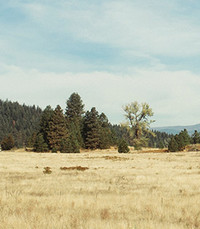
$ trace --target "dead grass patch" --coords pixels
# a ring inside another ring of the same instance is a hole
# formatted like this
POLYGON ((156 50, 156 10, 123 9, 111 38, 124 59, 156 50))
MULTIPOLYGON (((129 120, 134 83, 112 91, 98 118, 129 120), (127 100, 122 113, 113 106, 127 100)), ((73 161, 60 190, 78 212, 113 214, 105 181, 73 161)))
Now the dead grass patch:
POLYGON ((129 158, 124 157, 112 156, 104 156, 101 158, 104 158, 106 160, 119 161, 126 161, 131 159, 129 158))
POLYGON ((75 166, 71 167, 60 167, 60 170, 73 170, 84 171, 90 169, 88 167, 78 166, 75 166))

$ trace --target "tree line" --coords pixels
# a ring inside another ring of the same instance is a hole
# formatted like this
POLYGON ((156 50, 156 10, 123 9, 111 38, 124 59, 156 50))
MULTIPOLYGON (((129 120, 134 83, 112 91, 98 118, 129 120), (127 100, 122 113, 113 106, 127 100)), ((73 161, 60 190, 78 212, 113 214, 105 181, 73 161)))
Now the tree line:
POLYGON ((92 107, 91 110, 84 112, 84 105, 81 98, 78 93, 73 93, 69 98, 66 103, 66 108, 64 113, 59 105, 53 110, 51 106, 47 106, 44 110, 42 114, 38 132, 33 134, 31 138, 29 138, 28 145, 33 147, 35 151, 41 152, 50 151, 55 152, 59 151, 62 153, 80 153, 80 148, 91 149, 91 150, 98 149, 107 149, 111 146, 116 144, 114 135, 110 128, 109 129, 110 124, 107 117, 104 113, 99 114, 95 107, 92 107))
POLYGON ((40 119, 42 113, 42 109, 38 107, 34 106, 31 106, 21 105, 17 102, 12 102, 7 100, 5 101, 0 100, 0 142, 4 142, 1 144, 3 148, 6 147, 8 141, 9 149, 12 146, 21 147, 23 147, 26 143, 28 139, 32 134, 34 132, 38 130, 40 119), (9 143, 10 141, 12 144, 9 143))
POLYGON ((119 146, 127 152, 129 151, 125 145, 133 146, 137 149, 139 149, 143 146, 156 147, 162 148, 167 147, 172 136, 168 134, 157 131, 150 131, 150 124, 154 121, 148 119, 153 116, 152 110, 147 103, 141 104, 134 102, 123 107, 127 121, 127 122, 119 125, 111 124, 104 113, 99 113, 94 106, 89 110, 85 112, 83 101, 78 93, 72 93, 67 101, 65 110, 63 111, 59 105, 54 110, 48 105, 43 111, 38 107, 32 106, 20 105, 16 102, 2 101, 0 99, 0 118, 1 122, 0 135, 0 141, 3 149, 11 149, 13 146, 20 147, 24 146, 33 148, 36 152, 43 152, 50 151, 55 152, 59 151, 65 153, 79 153, 81 148, 90 149, 106 149, 112 146, 119 146))
POLYGON ((184 130, 174 136, 172 136, 169 142, 168 146, 168 150, 171 152, 183 151, 186 147, 187 145, 194 144, 199 144, 200 142, 200 134, 196 129, 194 132, 191 137, 185 128, 184 130))

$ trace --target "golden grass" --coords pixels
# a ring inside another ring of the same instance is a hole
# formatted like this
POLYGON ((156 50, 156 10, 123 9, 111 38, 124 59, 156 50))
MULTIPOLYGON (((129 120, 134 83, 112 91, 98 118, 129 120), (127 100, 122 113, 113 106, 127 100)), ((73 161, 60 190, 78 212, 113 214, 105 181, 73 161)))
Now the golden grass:
POLYGON ((200 152, 162 153, 119 154, 113 149, 112 151, 90 152, 86 152, 79 154, 46 154, 26 152, 0 152, 0 229, 40 228, 57 229, 127 229, 193 229, 200 228, 200 152), (51 170, 51 173, 42 173, 46 170, 51 170))

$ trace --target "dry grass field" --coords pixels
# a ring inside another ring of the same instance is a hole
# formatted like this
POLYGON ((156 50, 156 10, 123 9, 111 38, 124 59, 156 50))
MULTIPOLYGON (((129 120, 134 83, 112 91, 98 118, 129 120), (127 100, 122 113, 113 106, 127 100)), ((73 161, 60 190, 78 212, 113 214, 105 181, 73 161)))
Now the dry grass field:
POLYGON ((44 154, 27 152, 0 152, 0 228, 3 229, 35 229, 39 228, 44 229, 152 229, 193 229, 200 228, 200 152, 174 153, 141 153, 119 154, 115 151, 105 151, 83 152, 80 154, 52 154, 48 153, 44 154), (44 167, 49 167, 45 171, 44 167))

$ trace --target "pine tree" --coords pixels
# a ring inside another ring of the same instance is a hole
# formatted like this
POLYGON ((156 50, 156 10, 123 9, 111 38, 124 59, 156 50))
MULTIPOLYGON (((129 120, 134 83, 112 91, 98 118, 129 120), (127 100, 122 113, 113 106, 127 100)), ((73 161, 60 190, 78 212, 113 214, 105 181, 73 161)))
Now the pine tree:
POLYGON ((83 142, 82 132, 83 126, 83 119, 84 109, 83 111, 84 106, 82 102, 81 98, 77 93, 73 93, 69 98, 67 101, 66 114, 65 112, 67 123, 67 127, 69 131, 69 132, 73 132, 73 137, 70 137, 79 145, 79 149, 84 145, 83 142))
POLYGON ((39 152, 47 152, 49 150, 48 147, 47 143, 46 143, 42 134, 40 132, 36 137, 35 143, 34 146, 34 151, 39 152))
POLYGON ((192 136, 192 143, 195 144, 200 143, 200 135, 196 129, 194 133, 192 136))
POLYGON ((87 111, 84 120, 84 133, 85 147, 88 149, 97 149, 99 145, 100 139, 99 140, 100 135, 100 131, 99 118, 98 112, 97 112, 95 107, 94 107, 90 110, 92 111, 87 111))
POLYGON ((80 153, 80 145, 77 138, 76 133, 76 131, 74 123, 71 123, 70 125, 70 129, 68 129, 69 133, 68 138, 63 140, 61 143, 61 153, 80 153))
POLYGON ((170 141, 168 146, 168 150, 171 152, 177 152, 178 150, 178 143, 176 141, 175 137, 172 137, 170 141))
POLYGON ((49 130, 47 134, 50 147, 50 149, 52 149, 55 151, 59 151, 61 147, 61 142, 69 137, 68 136, 66 125, 66 121, 62 111, 61 107, 58 105, 54 111, 51 119, 49 123, 49 130))
POLYGON ((99 117, 100 130, 99 133, 99 148, 101 149, 105 149, 110 148, 110 147, 112 144, 112 135, 111 131, 109 127, 109 124, 108 119, 104 113, 101 113, 99 117))
POLYGON ((74 122, 78 122, 80 123, 82 119, 82 115, 84 114, 84 109, 83 111, 84 106, 82 102, 81 98, 78 93, 73 93, 69 98, 67 101, 66 114, 68 120, 69 118, 69 120, 74 122))
POLYGON ((43 138, 45 142, 48 146, 50 149, 50 145, 48 139, 48 133, 50 130, 49 131, 50 126, 49 128, 50 121, 52 118, 54 112, 52 108, 50 107, 52 106, 47 106, 42 113, 41 119, 40 122, 40 128, 39 132, 43 135, 43 138))
POLYGON ((187 130, 185 129, 182 131, 181 131, 179 135, 182 135, 184 142, 184 144, 185 146, 190 144, 191 140, 190 136, 189 135, 187 130))
POLYGON ((178 151, 182 151, 185 147, 185 144, 183 136, 180 132, 179 134, 175 135, 175 139, 178 145, 178 151))
POLYGON ((118 145, 118 152, 121 153, 128 153, 130 150, 127 143, 124 139, 121 139, 118 145))

